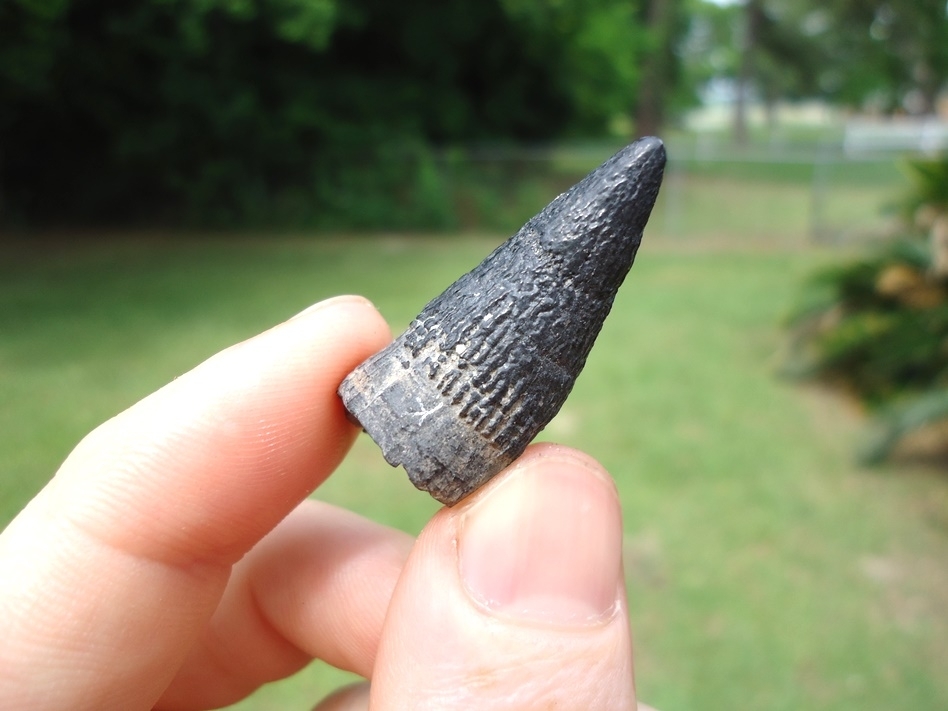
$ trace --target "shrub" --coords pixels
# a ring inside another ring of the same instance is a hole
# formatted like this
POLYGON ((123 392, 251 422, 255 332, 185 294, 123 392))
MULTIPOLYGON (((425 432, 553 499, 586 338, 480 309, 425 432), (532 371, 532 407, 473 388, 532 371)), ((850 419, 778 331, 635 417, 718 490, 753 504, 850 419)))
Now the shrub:
POLYGON ((915 161, 908 164, 914 187, 902 201, 902 208, 913 224, 904 236, 853 262, 824 269, 807 280, 801 301, 789 318, 790 345, 784 371, 793 375, 823 378, 850 391, 874 413, 876 419, 860 456, 866 463, 886 458, 903 435, 948 417, 948 216, 948 158, 935 161, 915 161))

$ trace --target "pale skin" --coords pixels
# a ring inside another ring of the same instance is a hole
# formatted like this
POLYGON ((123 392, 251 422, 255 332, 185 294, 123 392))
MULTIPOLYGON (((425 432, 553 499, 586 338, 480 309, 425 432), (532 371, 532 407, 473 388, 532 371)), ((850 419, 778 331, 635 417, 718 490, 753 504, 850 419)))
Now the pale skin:
POLYGON ((636 708, 630 637, 621 564, 622 517, 612 480, 600 465, 583 453, 553 445, 532 446, 515 464, 470 498, 436 514, 417 538, 308 498, 344 457, 357 433, 334 391, 350 369, 388 342, 391 334, 377 310, 360 297, 341 297, 322 303, 258 336, 224 351, 104 424, 81 441, 50 482, 0 536, 0 708, 43 710, 209 709, 236 702, 266 682, 287 677, 316 657, 371 681, 341 691, 316 706, 321 711, 348 709, 535 709, 631 711, 636 708))

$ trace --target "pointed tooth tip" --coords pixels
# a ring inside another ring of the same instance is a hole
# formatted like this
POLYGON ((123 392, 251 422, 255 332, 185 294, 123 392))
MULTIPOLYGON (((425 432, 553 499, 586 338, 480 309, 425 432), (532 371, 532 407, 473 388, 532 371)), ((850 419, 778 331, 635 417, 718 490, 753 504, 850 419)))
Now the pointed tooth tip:
POLYGON ((637 140, 621 149, 586 177, 587 178, 575 187, 582 185, 587 186, 597 191, 601 190, 621 175, 637 183, 643 182, 661 184, 667 157, 663 141, 656 137, 648 136, 637 140))
POLYGON ((666 158, 666 152, 664 142, 659 138, 652 136, 648 136, 639 139, 630 145, 627 150, 631 153, 630 158, 632 162, 638 162, 649 159, 655 159, 663 166, 666 158))
POLYGON ((644 150, 656 150, 664 147, 663 141, 659 138, 655 136, 646 136, 638 139, 637 143, 641 145, 644 150))

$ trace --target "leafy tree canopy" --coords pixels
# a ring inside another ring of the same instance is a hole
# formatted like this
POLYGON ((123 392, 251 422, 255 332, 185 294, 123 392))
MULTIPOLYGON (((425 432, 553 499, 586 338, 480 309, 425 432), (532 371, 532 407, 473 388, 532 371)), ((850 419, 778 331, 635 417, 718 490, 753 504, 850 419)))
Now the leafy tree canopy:
POLYGON ((417 152, 417 146, 483 140, 543 140, 565 135, 601 133, 615 114, 631 111, 642 43, 629 3, 612 0, 401 0, 138 0, 0 0, 0 218, 107 221, 192 218, 207 222, 227 222, 255 216, 267 221, 280 211, 305 215, 345 201, 340 185, 365 185, 352 171, 373 172, 382 153, 417 152))
POLYGON ((699 0, 693 7, 691 31, 683 44, 689 69, 695 76, 736 76, 749 67, 753 82, 765 99, 811 97, 821 97, 834 103, 889 112, 929 113, 935 110, 938 97, 948 86, 948 7, 943 0, 749 0, 723 7, 704 0, 699 0))

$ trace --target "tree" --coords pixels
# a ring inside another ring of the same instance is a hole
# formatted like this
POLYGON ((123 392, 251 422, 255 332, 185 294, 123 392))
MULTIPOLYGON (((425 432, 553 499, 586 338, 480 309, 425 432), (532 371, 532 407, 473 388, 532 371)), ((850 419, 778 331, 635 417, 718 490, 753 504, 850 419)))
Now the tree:
POLYGON ((386 191, 407 194, 426 181, 426 147, 478 140, 535 141, 570 135, 602 135, 615 115, 632 111, 641 47, 632 8, 626 0, 445 0, 436 4, 420 0, 194 0, 6 0, 0 7, 0 185, 5 186, 6 211, 33 220, 123 221, 149 219, 218 223, 307 219, 332 214, 367 215, 366 195, 386 191))
POLYGON ((747 104, 752 97, 763 102, 772 121, 778 100, 819 96, 821 92, 817 80, 824 55, 821 47, 813 41, 798 13, 803 4, 768 0, 746 0, 742 4, 721 6, 707 2, 697 2, 692 15, 692 26, 685 47, 686 66, 699 82, 717 78, 729 79, 733 84, 734 104, 733 128, 736 143, 747 142, 747 104))
POLYGON ((712 76, 729 78, 736 84, 735 133, 738 139, 747 135, 743 101, 752 94, 771 109, 779 99, 819 98, 840 105, 889 113, 899 111, 922 114, 933 113, 948 81, 948 10, 943 0, 847 0, 745 0, 740 5, 724 6, 699 1, 693 6, 691 27, 684 46, 686 72, 705 81, 712 76))
POLYGON ((647 28, 649 50, 643 58, 640 82, 634 120, 637 133, 644 135, 657 135, 663 128, 675 94, 682 86, 681 60, 678 45, 687 29, 682 0, 648 0, 644 9, 645 20, 642 24, 647 28))
POLYGON ((810 10, 810 17, 815 19, 816 35, 825 49, 832 68, 823 74, 822 83, 827 95, 838 101, 855 106, 870 105, 886 112, 901 110, 922 114, 934 112, 938 96, 945 88, 948 77, 948 9, 942 0, 836 0, 810 10))

